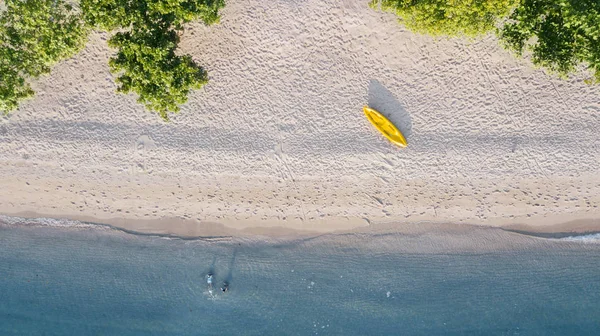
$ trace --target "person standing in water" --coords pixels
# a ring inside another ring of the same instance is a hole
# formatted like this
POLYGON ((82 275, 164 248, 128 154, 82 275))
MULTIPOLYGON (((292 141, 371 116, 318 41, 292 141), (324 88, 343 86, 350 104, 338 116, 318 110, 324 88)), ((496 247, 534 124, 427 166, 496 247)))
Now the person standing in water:
POLYGON ((208 273, 206 277, 206 279, 208 287, 208 291, 211 295, 212 293, 213 287, 212 283, 213 281, 213 277, 212 273, 208 273))

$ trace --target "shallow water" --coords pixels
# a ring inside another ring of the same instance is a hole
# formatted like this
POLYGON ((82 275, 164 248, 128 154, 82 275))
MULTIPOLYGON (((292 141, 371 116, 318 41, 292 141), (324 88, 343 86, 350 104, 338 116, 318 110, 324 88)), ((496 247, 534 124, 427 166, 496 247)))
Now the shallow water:
POLYGON ((551 240, 523 236, 496 230, 475 229, 465 232, 432 232, 417 234, 352 234, 293 240, 234 239, 229 241, 184 240, 134 235, 108 229, 0 225, 0 335, 384 335, 597 335, 600 325, 600 244, 592 242, 551 240), (218 289, 209 294, 204 276, 210 271, 214 273, 216 285, 229 280, 231 291, 222 294, 218 289))

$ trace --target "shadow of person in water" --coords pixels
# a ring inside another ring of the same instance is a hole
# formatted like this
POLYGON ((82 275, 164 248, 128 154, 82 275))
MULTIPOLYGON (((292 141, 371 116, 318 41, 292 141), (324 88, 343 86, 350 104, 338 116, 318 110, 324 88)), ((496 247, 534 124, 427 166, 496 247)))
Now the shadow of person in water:
POLYGON ((214 257, 213 258, 211 264, 209 267, 208 272, 207 270, 206 274, 214 274, 215 270, 216 259, 218 258, 214 257))
POLYGON ((388 118, 402 133, 407 140, 411 134, 412 128, 412 120, 410 115, 406 111, 402 105, 390 91, 386 88, 377 80, 370 80, 368 88, 368 106, 378 111, 388 118))
POLYGON ((228 291, 229 289, 230 284, 233 279, 233 271, 236 258, 237 250, 234 248, 233 252, 232 257, 229 264, 228 273, 224 280, 222 285, 220 290, 224 293, 228 291))

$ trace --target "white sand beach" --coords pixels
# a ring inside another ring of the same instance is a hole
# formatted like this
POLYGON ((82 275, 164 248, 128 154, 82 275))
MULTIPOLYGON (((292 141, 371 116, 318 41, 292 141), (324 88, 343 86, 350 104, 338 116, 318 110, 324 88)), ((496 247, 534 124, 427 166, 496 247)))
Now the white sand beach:
POLYGON ((209 73, 210 83, 193 93, 169 124, 143 109, 134 96, 115 94, 116 85, 106 63, 112 52, 106 44, 107 34, 94 33, 83 53, 58 65, 51 74, 35 84, 36 96, 17 111, 0 119, 0 214, 82 219, 115 224, 139 231, 199 235, 241 229, 262 233, 299 231, 324 232, 426 221, 500 226, 529 225, 538 229, 578 219, 590 219, 600 231, 600 135, 600 87, 583 84, 583 77, 562 80, 536 69, 526 60, 515 58, 491 36, 478 40, 436 40, 407 31, 392 14, 371 10, 365 0, 316 0, 290 1, 229 0, 218 25, 206 27, 199 23, 187 26, 182 38, 182 52, 191 54, 209 73), (367 104, 388 116, 408 138, 408 149, 395 148, 367 122, 361 107, 367 104))

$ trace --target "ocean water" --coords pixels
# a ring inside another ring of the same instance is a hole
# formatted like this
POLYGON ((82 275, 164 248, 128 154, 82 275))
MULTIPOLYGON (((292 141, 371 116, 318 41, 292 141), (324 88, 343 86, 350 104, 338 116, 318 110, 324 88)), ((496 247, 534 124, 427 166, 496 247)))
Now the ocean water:
POLYGON ((84 226, 10 225, 0 224, 0 335, 600 335, 600 245, 598 237, 556 240, 525 236, 494 229, 424 231, 412 234, 356 234, 330 235, 307 239, 208 239, 186 240, 127 233, 104 227, 84 226), (208 272, 214 273, 215 283, 230 282, 230 290, 223 294, 217 288, 210 294, 205 278, 208 272))

